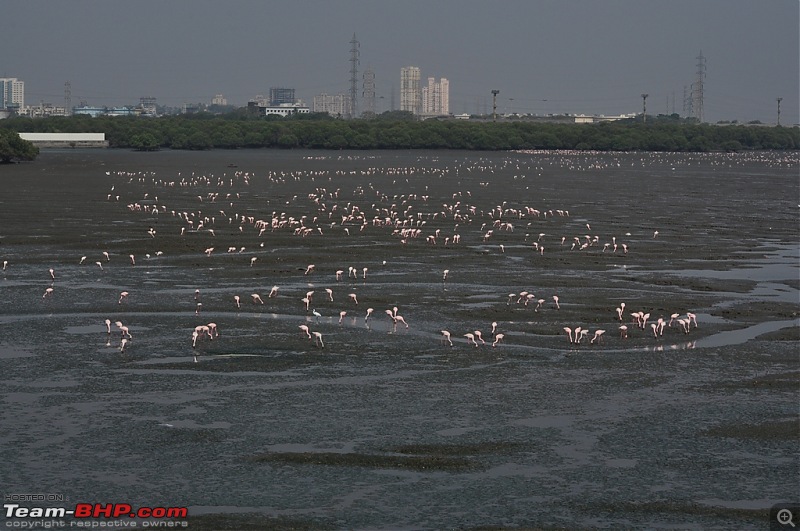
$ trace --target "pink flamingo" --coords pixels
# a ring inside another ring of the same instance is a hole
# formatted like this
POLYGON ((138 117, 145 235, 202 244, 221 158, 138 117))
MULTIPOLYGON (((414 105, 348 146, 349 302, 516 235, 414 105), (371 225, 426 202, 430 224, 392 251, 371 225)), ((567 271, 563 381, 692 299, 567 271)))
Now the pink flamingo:
POLYGON ((482 337, 482 332, 479 330, 475 330, 474 332, 474 336, 479 340, 481 341, 481 344, 485 344, 485 342, 482 337))
POLYGON ((620 333, 620 337, 623 339, 627 339, 628 337, 628 331, 627 333, 628 327, 625 325, 621 325, 619 328, 620 333))
POLYGON ((343 320, 347 313, 347 312, 343 310, 344 311, 340 311, 340 317, 338 323, 341 324, 343 320))
POLYGON ((374 310, 373 308, 367 308, 366 313, 364 320, 366 322, 367 322, 374 310))
POLYGON ((492 342, 492 347, 494 347, 504 339, 504 334, 500 333, 495 335, 495 339, 493 343, 492 342))
POLYGON ((311 264, 309 265, 308 265, 304 274, 304 275, 308 275, 309 274, 314 270, 315 266, 316 265, 311 264))
POLYGON ((329 299, 332 303, 334 301, 332 289, 328 288, 325 289, 326 293, 329 295, 329 299))
POLYGON ((263 305, 264 303, 262 299, 259 294, 255 293, 254 293, 250 295, 254 304, 259 303, 263 305))
POLYGON ((471 343, 472 343, 477 347, 479 346, 475 339, 474 335, 471 333, 467 333, 463 336, 467 338, 468 344, 471 343))
POLYGON ((106 324, 107 328, 107 333, 110 334, 111 332, 111 323, 110 319, 107 319, 103 322, 106 324))
POLYGON ((53 295, 52 294, 54 290, 52 287, 47 287, 42 297, 43 299, 51 295, 53 295))
POLYGON ((355 293, 351 293, 350 292, 349 297, 357 306, 358 304, 358 302, 357 297, 355 293))
POLYGON ((602 342, 602 337, 604 333, 605 335, 605 330, 599 329, 597 330, 596 330, 593 337, 590 341, 590 344, 594 344, 596 341, 598 344, 602 342))
POLYGON ((451 347, 453 346, 453 343, 451 339, 451 334, 448 330, 443 330, 441 331, 442 335, 442 340, 448 342, 451 347))
POLYGON ((313 337, 312 336, 307 325, 299 325, 299 329, 306 334, 308 339, 310 339, 313 337))
POLYGON ((313 333, 315 344, 319 346, 320 348, 324 348, 324 345, 321 332, 315 331, 313 333))
POLYGON ((395 317, 394 315, 394 320, 395 324, 398 322, 402 322, 408 330, 409 326, 405 320, 401 315, 396 315, 395 317))
POLYGON ((215 337, 219 337, 219 333, 218 331, 217 324, 212 322, 213 323, 208 323, 207 328, 208 326, 209 332, 209 338, 212 339, 215 337))
POLYGON ((573 332, 571 328, 569 327, 564 327, 563 329, 568 335, 568 339, 571 344, 574 343, 573 338, 573 332))
POLYGON ((556 309, 559 310, 560 308, 559 302, 559 298, 557 295, 553 295, 552 298, 554 302, 556 309))
POLYGON ((268 298, 271 298, 277 296, 277 295, 279 288, 278 286, 273 286, 268 296, 268 298))
POLYGON ((237 295, 234 296, 235 303, 238 309, 239 307, 240 309, 240 297, 237 295))
POLYGON ((128 297, 129 293, 130 292, 124 291, 123 291, 120 293, 120 297, 118 301, 118 304, 121 304, 123 300, 124 300, 128 297))

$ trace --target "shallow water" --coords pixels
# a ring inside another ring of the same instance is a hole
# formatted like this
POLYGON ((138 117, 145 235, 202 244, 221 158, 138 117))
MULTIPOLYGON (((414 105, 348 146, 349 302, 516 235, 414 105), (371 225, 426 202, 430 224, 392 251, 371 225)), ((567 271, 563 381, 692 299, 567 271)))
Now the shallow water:
POLYGON ((200 153, 45 150, 36 162, 0 168, 7 192, 0 200, 0 261, 9 260, 0 277, 0 369, 3 400, 0 475, 8 493, 57 492, 73 500, 190 507, 190 515, 256 513, 310 525, 365 529, 433 529, 486 526, 764 528, 768 506, 797 497, 800 467, 796 451, 799 432, 772 432, 770 423, 798 422, 798 258, 797 154, 601 155, 494 153, 245 151, 200 153), (632 311, 650 312, 650 322, 694 311, 699 323, 687 333, 675 322, 659 336, 630 322, 632 311), (405 468, 397 449, 415 444, 433 468, 405 468), (405 238, 373 217, 413 220, 421 236, 405 238), (245 217, 304 221, 262 233, 245 217), (211 321, 218 324, 220 337, 192 342, 192 330, 211 321), (308 452, 354 458, 325 464, 292 460, 308 452), (624 302, 629 339, 621 339, 615 308, 624 302), (580 344, 570 344, 563 327, 590 329, 580 344), (299 324, 323 334, 324 349, 307 339, 299 324), (122 352, 117 320, 128 326, 132 337, 122 352), (476 347, 464 335, 480 329, 486 343, 476 347), (491 322, 506 337, 493 348, 491 322), (409 327, 386 316, 396 306, 409 327), (137 209, 135 205, 163 206, 156 215, 137 209), (523 290, 536 294, 526 305, 516 301, 523 290), (441 330, 451 331, 454 347, 443 344, 441 330), (743 435, 734 428, 749 426, 762 435, 743 435), (446 468, 455 459, 467 460, 465 469, 446 468), (340 217, 360 210, 367 222, 340 217), (314 290, 308 310, 300 299, 314 290), (590 344, 596 329, 607 331, 590 344))

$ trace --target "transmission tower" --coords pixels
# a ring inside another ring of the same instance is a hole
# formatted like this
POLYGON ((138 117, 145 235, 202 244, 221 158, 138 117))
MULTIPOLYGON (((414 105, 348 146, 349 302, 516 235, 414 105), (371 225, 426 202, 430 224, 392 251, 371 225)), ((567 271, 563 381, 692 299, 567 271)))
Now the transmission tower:
POLYGON ((364 101, 365 113, 375 114, 375 104, 376 100, 375 89, 375 74, 369 65, 363 74, 363 89, 362 96, 364 101))
POLYGON ((646 93, 642 93, 641 96, 643 100, 643 123, 646 123, 646 98, 650 95, 646 93))
POLYGON ((64 87, 65 87, 64 92, 64 98, 65 114, 70 117, 71 113, 71 85, 70 81, 66 81, 64 87))
POLYGON ((704 85, 704 81, 706 74, 706 62, 701 50, 699 57, 697 57, 697 66, 695 83, 692 86, 692 105, 693 115, 701 124, 704 120, 704 96, 703 91, 704 85))
POLYGON ((691 88, 684 85, 683 92, 683 109, 682 113, 683 117, 687 117, 693 115, 692 111, 691 88))
POLYGON ((350 117, 354 119, 357 115, 358 74, 359 56, 359 50, 360 44, 356 38, 355 32, 351 41, 350 40, 351 47, 350 52, 351 56, 350 60, 351 64, 350 75, 351 73, 350 84, 350 117))

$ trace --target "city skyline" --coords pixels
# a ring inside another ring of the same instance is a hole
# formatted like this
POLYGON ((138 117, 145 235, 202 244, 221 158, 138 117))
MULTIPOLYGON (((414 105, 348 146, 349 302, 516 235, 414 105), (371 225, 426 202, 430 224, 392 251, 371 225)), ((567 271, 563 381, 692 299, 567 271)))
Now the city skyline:
POLYGON ((379 10, 368 0, 315 1, 299 0, 286 7, 249 0, 234 0, 223 5, 205 0, 162 2, 143 0, 135 2, 82 0, 58 4, 41 0, 11 0, 5 4, 0 29, 9 42, 19 43, 0 54, 0 76, 24 80, 27 106, 47 102, 63 106, 65 83, 69 81, 72 105, 120 106, 136 104, 142 96, 155 97, 160 105, 178 107, 187 103, 209 102, 221 93, 231 105, 241 106, 274 86, 295 88, 297 97, 309 104, 317 94, 347 93, 350 86, 350 40, 355 32, 359 42, 359 80, 368 66, 374 71, 376 111, 390 110, 392 96, 399 100, 399 70, 410 64, 450 80, 450 113, 473 113, 491 110, 492 90, 498 90, 498 113, 543 114, 621 114, 642 112, 642 94, 648 93, 647 114, 684 113, 684 92, 695 82, 697 57, 701 54, 707 59, 703 109, 705 122, 732 120, 775 123, 779 97, 782 125, 798 123, 799 104, 800 8, 795 0, 719 0, 658 2, 654 0, 506 0, 499 2, 436 0, 417 10, 411 2, 383 2, 379 10))

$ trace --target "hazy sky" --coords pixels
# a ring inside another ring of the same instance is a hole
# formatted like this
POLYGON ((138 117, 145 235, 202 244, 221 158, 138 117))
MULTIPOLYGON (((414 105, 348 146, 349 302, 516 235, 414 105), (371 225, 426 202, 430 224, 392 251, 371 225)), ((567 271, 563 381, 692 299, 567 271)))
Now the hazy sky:
POLYGON ((375 71, 379 111, 389 110, 393 86, 398 109, 400 68, 411 65, 420 67, 423 77, 447 77, 450 82, 450 111, 456 113, 491 110, 491 89, 498 89, 498 112, 615 114, 642 112, 642 93, 648 93, 647 113, 683 112, 684 90, 697 80, 697 55, 705 56, 704 109, 706 121, 730 120, 776 122, 777 97, 781 97, 781 123, 800 123, 800 2, 793 0, 146 0, 3 0, 0 12, 0 76, 24 80, 27 105, 43 101, 63 105, 65 81, 70 81, 73 106, 84 100, 91 105, 134 105, 143 96, 154 96, 161 105, 208 102, 218 93, 239 106, 274 86, 296 88, 296 96, 311 104, 314 94, 348 92, 350 75, 350 41, 355 33, 360 43, 359 81, 368 65, 375 71))

